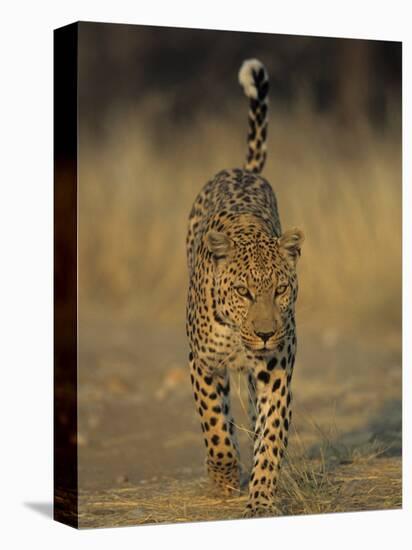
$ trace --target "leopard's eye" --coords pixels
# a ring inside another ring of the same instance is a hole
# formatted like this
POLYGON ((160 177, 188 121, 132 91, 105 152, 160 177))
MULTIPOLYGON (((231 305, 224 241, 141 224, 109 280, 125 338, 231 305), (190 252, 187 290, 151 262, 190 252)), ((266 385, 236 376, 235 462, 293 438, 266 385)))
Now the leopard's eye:
POLYGON ((236 287, 235 288, 236 291, 240 296, 245 297, 250 299, 252 298, 250 293, 247 287, 240 285, 236 287))
POLYGON ((286 289, 287 289, 287 285, 279 285, 276 289, 276 296, 278 296, 285 293, 286 289))

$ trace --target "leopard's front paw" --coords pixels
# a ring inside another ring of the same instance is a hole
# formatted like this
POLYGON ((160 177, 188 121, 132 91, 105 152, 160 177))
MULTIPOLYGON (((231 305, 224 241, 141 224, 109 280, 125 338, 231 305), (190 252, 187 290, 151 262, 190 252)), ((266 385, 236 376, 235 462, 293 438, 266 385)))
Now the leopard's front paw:
POLYGON ((213 463, 207 462, 208 475, 213 484, 224 494, 229 496, 235 493, 240 493, 240 468, 236 465, 227 465, 217 466, 213 463))

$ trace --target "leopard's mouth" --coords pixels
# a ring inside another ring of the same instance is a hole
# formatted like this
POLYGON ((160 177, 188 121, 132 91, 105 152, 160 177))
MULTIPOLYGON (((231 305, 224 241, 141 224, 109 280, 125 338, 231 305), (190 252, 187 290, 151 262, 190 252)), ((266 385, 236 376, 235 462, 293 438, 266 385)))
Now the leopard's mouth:
POLYGON ((243 338, 242 339, 244 347, 249 351, 263 356, 267 356, 271 354, 279 348, 284 342, 286 334, 285 332, 281 332, 273 337, 269 340, 263 343, 262 340, 255 340, 243 338))
POLYGON ((268 342, 264 343, 258 342, 255 345, 250 342, 244 342, 245 348, 249 351, 263 355, 268 355, 274 352, 279 344, 282 340, 282 338, 278 338, 272 342, 268 342))

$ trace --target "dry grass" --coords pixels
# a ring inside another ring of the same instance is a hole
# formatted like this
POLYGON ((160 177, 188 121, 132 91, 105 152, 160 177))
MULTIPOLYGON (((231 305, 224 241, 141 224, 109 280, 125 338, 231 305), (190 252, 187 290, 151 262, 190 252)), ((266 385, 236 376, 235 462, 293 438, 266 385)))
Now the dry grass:
MULTIPOLYGON (((202 185, 220 169, 240 165, 244 156, 245 103, 237 102, 224 120, 200 117, 189 126, 171 127, 166 118, 167 100, 152 98, 146 109, 113 114, 107 121, 109 139, 98 141, 82 129, 80 136, 80 289, 84 313, 91 313, 100 307, 111 308, 114 314, 176 322, 183 317, 186 282, 185 238, 187 218, 192 201, 202 185), (164 121, 160 131, 158 120, 164 121)), ((341 126, 336 118, 316 116, 304 105, 289 114, 271 112, 269 160, 264 173, 276 191, 284 227, 300 226, 307 236, 300 268, 301 296, 299 305, 301 323, 314 322, 362 326, 366 320, 378 326, 400 325, 401 297, 401 155, 399 122, 394 115, 392 127, 381 133, 373 132, 362 119, 348 127, 341 126)))
MULTIPOLYGON (((402 507, 401 474, 401 464, 398 459, 388 458, 368 458, 348 464, 329 464, 323 461, 308 460, 304 457, 289 458, 282 472, 279 488, 279 506, 282 515, 297 515, 372 510, 394 509, 402 507)), ((184 480, 165 480, 160 484, 149 483, 138 486, 96 491, 81 491, 79 497, 79 524, 80 528, 123 526, 128 525, 235 519, 242 518, 247 498, 245 490, 239 495, 225 498, 217 496, 204 477, 196 479, 184 480)))
POLYGON ((319 428, 320 434, 319 447, 316 458, 309 458, 311 454, 302 442, 298 433, 294 430, 294 443, 291 450, 286 453, 285 464, 280 483, 280 493, 283 498, 283 505, 289 513, 300 514, 343 512, 361 510, 381 509, 380 498, 385 502, 388 509, 401 505, 401 462, 399 458, 389 460, 383 457, 389 449, 378 442, 374 441, 358 446, 348 445, 329 439, 319 428))

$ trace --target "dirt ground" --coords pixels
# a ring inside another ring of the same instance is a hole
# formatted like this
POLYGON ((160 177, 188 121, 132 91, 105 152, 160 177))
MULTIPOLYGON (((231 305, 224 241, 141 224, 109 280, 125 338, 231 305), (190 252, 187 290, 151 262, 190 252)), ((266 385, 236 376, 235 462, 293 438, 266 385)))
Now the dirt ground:
MULTIPOLYGON (((239 496, 224 498, 214 492, 205 479, 203 442, 186 367, 187 350, 184 329, 162 325, 141 326, 130 321, 113 323, 83 320, 80 324, 79 351, 79 527, 92 527, 216 519, 241 518, 246 497, 245 488, 239 496)), ((319 331, 303 327, 300 333, 298 357, 293 380, 294 400, 294 419, 287 459, 280 483, 279 498, 281 514, 293 514, 400 508, 402 503, 401 474, 401 363, 399 334, 365 335, 365 339, 331 329, 319 331)), ((245 385, 237 373, 232 376, 233 403, 239 432, 244 469, 247 474, 250 455, 248 433, 243 429, 246 419, 243 406, 246 402, 245 385)))

